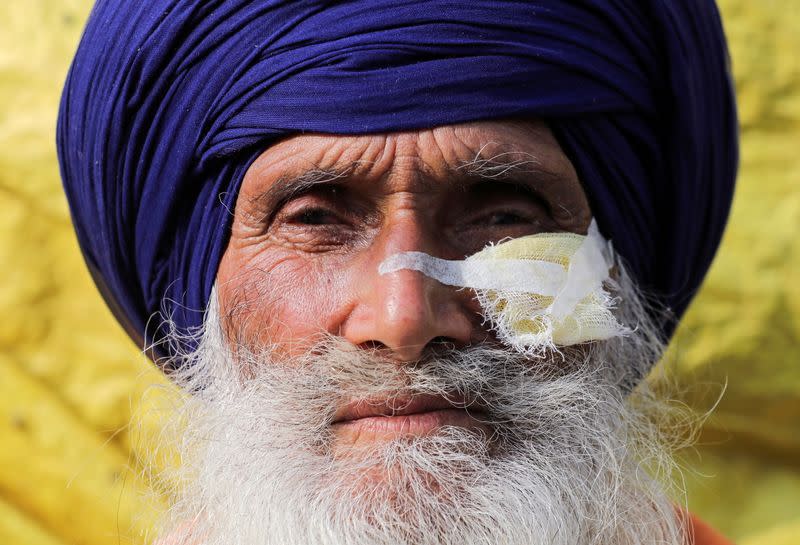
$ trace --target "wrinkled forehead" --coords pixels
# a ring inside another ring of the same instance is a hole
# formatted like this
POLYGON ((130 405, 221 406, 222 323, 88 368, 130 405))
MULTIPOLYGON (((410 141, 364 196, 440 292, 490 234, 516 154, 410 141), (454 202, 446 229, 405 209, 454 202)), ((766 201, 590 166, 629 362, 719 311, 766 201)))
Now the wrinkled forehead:
POLYGON ((354 175, 384 176, 395 163, 404 159, 417 160, 432 172, 443 166, 455 167, 476 160, 507 165, 517 164, 530 166, 545 165, 554 172, 566 173, 574 169, 552 132, 544 122, 536 120, 510 120, 482 121, 446 125, 418 130, 394 131, 363 135, 331 134, 310 134, 294 135, 273 143, 255 160, 250 170, 257 170, 264 174, 273 168, 303 170, 310 167, 340 170, 348 167, 354 175))

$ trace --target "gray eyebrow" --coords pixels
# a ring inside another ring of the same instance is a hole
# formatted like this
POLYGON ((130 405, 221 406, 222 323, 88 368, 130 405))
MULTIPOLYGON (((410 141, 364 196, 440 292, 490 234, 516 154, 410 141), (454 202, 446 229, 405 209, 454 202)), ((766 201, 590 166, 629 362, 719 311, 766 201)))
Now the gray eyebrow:
POLYGON ((515 151, 499 153, 489 157, 483 154, 484 146, 473 158, 460 164, 455 170, 465 172, 471 177, 492 180, 499 180, 506 179, 516 174, 523 173, 547 179, 562 179, 564 176, 545 167, 540 159, 531 153, 515 151), (516 159, 508 159, 509 155, 516 159))

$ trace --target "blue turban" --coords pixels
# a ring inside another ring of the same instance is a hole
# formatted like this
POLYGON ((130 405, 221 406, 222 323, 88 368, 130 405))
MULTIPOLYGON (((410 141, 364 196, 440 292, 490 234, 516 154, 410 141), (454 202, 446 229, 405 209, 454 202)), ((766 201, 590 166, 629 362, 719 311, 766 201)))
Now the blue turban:
POLYGON ((230 233, 231 215, 243 175, 256 156, 279 137, 302 132, 357 134, 406 130, 493 118, 538 117, 550 125, 578 172, 602 232, 611 240, 641 286, 674 311, 661 325, 667 336, 695 293, 716 251, 728 214, 738 162, 738 130, 726 43, 714 0, 365 0, 337 1, 237 0, 99 0, 92 12, 67 79, 59 113, 57 142, 62 175, 79 241, 91 272, 118 319, 137 342, 153 343, 164 336, 161 327, 146 327, 153 313, 166 310, 181 333, 191 333, 201 322, 230 233))

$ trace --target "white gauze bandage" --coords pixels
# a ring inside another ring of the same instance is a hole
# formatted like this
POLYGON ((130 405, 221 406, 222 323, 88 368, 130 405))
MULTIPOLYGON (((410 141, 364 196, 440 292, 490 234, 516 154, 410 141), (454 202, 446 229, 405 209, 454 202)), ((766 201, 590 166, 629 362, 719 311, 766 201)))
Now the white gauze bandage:
POLYGON ((502 341, 520 352, 533 356, 541 356, 546 350, 596 340, 602 340, 628 333, 628 329, 620 324, 612 313, 614 298, 603 288, 613 264, 613 251, 610 243, 603 238, 593 219, 586 236, 569 233, 546 233, 526 236, 489 246, 462 261, 443 260, 421 252, 407 252, 391 255, 379 265, 379 274, 387 274, 401 270, 416 270, 447 285, 473 289, 487 319, 502 341))

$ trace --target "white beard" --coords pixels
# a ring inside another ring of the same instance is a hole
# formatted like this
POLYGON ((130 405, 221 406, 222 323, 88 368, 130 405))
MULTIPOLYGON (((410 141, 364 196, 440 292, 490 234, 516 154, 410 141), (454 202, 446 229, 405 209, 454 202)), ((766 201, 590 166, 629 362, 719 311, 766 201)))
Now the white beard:
POLYGON ((416 364, 402 367, 329 337, 303 357, 280 361, 267 350, 254 354, 239 346, 234 359, 221 333, 214 295, 200 346, 173 377, 188 393, 179 412, 182 432, 177 439, 182 461, 173 506, 164 520, 164 534, 172 534, 170 543, 217 545, 369 544, 448 545, 480 544, 529 545, 676 545, 684 542, 685 531, 666 492, 650 475, 672 471, 671 460, 649 415, 660 405, 643 385, 630 394, 626 386, 637 382, 661 348, 633 291, 623 283, 628 323, 638 327, 634 335, 552 355, 547 359, 529 360, 505 349, 478 347, 432 355, 416 364), (396 394, 422 393, 473 399, 494 431, 492 438, 468 428, 446 427, 431 436, 401 438, 335 456, 330 425, 336 408, 347 399, 396 394))

